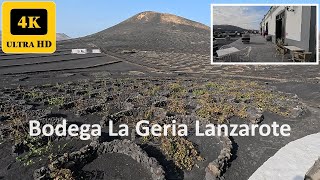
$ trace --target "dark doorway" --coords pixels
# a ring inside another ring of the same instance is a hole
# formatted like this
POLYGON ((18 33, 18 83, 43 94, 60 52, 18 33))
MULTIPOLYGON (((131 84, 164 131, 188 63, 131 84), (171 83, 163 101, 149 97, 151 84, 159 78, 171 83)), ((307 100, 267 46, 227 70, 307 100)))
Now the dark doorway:
POLYGON ((268 35, 268 21, 266 24, 266 28, 265 35, 268 35))
POLYGON ((276 37, 277 41, 278 39, 282 39, 284 42, 285 38, 285 11, 283 11, 283 12, 276 16, 276 37))

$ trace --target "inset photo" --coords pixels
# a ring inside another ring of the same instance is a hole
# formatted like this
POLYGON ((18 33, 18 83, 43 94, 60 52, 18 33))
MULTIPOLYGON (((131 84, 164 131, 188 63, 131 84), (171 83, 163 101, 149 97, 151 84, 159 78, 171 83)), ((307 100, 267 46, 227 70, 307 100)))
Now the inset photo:
POLYGON ((228 64, 261 65, 319 65, 319 35, 318 4, 242 4, 212 4, 211 9, 211 64, 228 65, 228 64))

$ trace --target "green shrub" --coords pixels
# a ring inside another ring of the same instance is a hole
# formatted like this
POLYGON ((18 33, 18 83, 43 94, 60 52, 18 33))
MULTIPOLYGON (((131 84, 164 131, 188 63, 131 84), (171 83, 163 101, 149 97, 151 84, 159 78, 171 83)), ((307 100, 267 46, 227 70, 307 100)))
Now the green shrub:
POLYGON ((161 149, 164 153, 169 159, 172 159, 176 166, 180 168, 181 169, 185 169, 189 171, 192 170, 193 167, 196 163, 196 161, 202 161, 203 159, 199 154, 192 143, 184 138, 176 136, 168 136, 166 137, 161 137, 161 149))

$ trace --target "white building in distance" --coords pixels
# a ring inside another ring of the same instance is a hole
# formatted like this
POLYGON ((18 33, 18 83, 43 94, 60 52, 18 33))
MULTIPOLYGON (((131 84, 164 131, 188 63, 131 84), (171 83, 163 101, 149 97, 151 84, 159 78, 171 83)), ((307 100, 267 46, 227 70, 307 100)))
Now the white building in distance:
POLYGON ((101 54, 102 53, 100 49, 90 49, 92 50, 84 49, 72 49, 71 52, 71 54, 86 54, 90 53, 95 54, 101 54))
POLYGON ((72 49, 71 54, 87 54, 88 53, 87 49, 72 49))

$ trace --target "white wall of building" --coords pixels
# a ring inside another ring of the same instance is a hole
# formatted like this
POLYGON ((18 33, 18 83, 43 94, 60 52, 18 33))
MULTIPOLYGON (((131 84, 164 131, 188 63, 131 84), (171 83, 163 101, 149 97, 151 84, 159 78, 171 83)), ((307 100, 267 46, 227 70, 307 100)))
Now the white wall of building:
POLYGON ((269 26, 269 33, 270 35, 274 35, 275 37, 276 33, 276 16, 281 13, 281 11, 285 8, 281 7, 276 7, 278 8, 275 8, 268 18, 269 26))
POLYGON ((71 53, 74 54, 87 54, 87 49, 72 49, 71 53))
MULTIPOLYGON (((285 12, 286 20, 285 18, 286 24, 285 30, 286 34, 286 38, 298 41, 301 41, 302 15, 302 6, 292 6, 289 8, 294 10, 294 12, 287 11, 285 12)), ((266 28, 266 24, 268 21, 268 34, 271 35, 275 36, 276 34, 276 16, 280 14, 287 7, 283 6, 279 6, 278 8, 272 9, 270 13, 266 16, 264 22, 263 21, 264 31, 266 28)))
POLYGON ((101 50, 99 49, 92 49, 92 53, 96 54, 100 54, 101 52, 101 50))
POLYGON ((284 6, 273 7, 267 14, 261 22, 262 32, 266 31, 266 24, 268 21, 268 34, 272 36, 272 41, 276 44, 275 34, 276 36, 276 16, 285 11, 285 43, 289 45, 296 46, 307 51, 311 52, 315 54, 315 32, 316 30, 312 27, 316 27, 316 11, 317 11, 315 6, 290 6, 288 10, 284 6))
POLYGON ((90 49, 92 50, 84 49, 72 49, 71 54, 85 54, 89 53, 96 54, 101 54, 102 53, 101 49, 90 49))
POLYGON ((301 37, 302 19, 302 6, 294 6, 291 8, 295 11, 293 12, 288 12, 287 10, 286 17, 286 38, 289 39, 295 40, 297 41, 301 41, 301 37))

